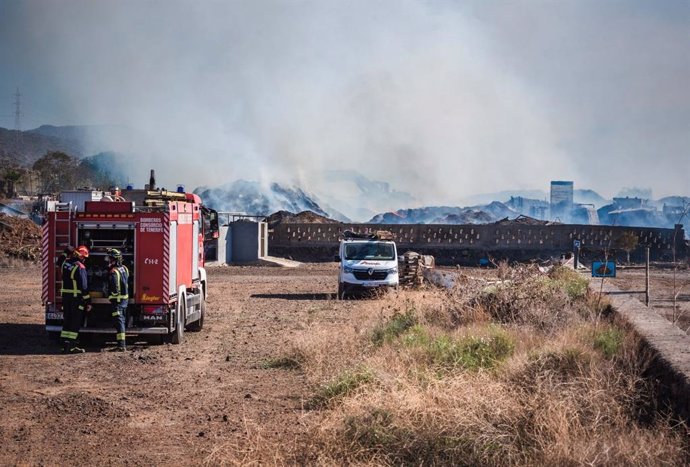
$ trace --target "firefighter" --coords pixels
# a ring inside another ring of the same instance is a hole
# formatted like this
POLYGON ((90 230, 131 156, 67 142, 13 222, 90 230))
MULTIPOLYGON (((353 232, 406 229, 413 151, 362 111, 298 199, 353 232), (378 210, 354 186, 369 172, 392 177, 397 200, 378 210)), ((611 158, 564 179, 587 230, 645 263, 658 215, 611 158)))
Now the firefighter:
POLYGON ((63 253, 58 257, 56 261, 56 265, 62 270, 62 267, 65 261, 69 259, 73 256, 75 248, 72 246, 67 246, 63 251, 63 253))
POLYGON ((107 255, 106 260, 108 263, 108 299, 110 300, 113 320, 116 331, 117 346, 115 350, 122 351, 126 351, 126 336, 125 332, 126 314, 128 303, 128 287, 129 273, 128 269, 123 263, 122 253, 117 249, 111 248, 106 251, 107 255))
POLYGON ((90 299, 88 289, 86 268, 83 261, 90 255, 87 247, 82 245, 73 250, 71 256, 62 263, 62 287, 61 291, 64 316, 62 331, 60 336, 62 341, 63 353, 82 353, 86 351, 78 345, 79 331, 84 319, 85 313, 91 310, 90 299))

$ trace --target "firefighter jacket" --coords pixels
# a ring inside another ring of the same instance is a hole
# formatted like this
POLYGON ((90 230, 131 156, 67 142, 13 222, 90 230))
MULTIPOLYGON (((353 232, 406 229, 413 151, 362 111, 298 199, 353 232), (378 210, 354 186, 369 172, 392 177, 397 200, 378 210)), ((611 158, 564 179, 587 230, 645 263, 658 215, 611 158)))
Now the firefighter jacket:
POLYGON ((122 265, 111 266, 109 271, 108 292, 108 299, 113 303, 119 303, 123 300, 128 300, 128 288, 129 272, 127 266, 122 265))
POLYGON ((61 292, 63 297, 68 296, 78 298, 84 301, 90 300, 90 295, 88 290, 87 275, 85 266, 81 261, 75 258, 69 258, 62 263, 62 287, 61 292))

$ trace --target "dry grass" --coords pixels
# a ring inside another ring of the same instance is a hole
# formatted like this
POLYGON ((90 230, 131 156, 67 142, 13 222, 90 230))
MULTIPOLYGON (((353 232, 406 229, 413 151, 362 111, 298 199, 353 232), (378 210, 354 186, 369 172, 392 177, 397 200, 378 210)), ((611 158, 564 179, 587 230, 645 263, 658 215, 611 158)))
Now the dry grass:
POLYGON ((655 409, 653 387, 641 377, 649 361, 634 333, 606 320, 606 304, 589 296, 581 278, 573 272, 557 270, 546 276, 535 269, 499 267, 498 280, 490 284, 481 279, 463 278, 453 291, 434 290, 401 292, 390 302, 365 302, 353 314, 351 328, 314 326, 302 335, 293 353, 300 354, 300 365, 314 388, 314 410, 306 412, 310 428, 308 437, 289 449, 261 446, 271 452, 283 452, 279 460, 269 459, 269 463, 384 465, 687 465, 690 461, 687 426, 674 423, 655 409))

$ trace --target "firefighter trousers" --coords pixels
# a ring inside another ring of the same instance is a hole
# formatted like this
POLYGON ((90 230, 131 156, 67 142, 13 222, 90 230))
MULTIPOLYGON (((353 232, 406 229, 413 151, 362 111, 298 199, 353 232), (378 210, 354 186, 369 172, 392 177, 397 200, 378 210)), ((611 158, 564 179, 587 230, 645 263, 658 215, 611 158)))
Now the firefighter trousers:
POLYGON ((64 317, 62 329, 60 336, 63 346, 66 349, 77 346, 80 329, 84 320, 85 312, 85 307, 84 300, 80 297, 75 297, 71 295, 63 295, 62 298, 64 317))
POLYGON ((125 347, 126 333, 126 313, 128 302, 129 301, 125 299, 118 302, 112 302, 112 315, 113 321, 116 331, 116 339, 119 347, 125 347))

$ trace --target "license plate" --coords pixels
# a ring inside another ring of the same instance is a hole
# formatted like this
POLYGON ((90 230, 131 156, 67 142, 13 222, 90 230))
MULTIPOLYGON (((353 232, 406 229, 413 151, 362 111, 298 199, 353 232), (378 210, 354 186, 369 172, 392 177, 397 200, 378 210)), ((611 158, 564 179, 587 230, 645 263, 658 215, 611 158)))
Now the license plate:
POLYGON ((59 312, 47 312, 46 315, 46 319, 49 320, 61 320, 64 318, 63 313, 59 312))

